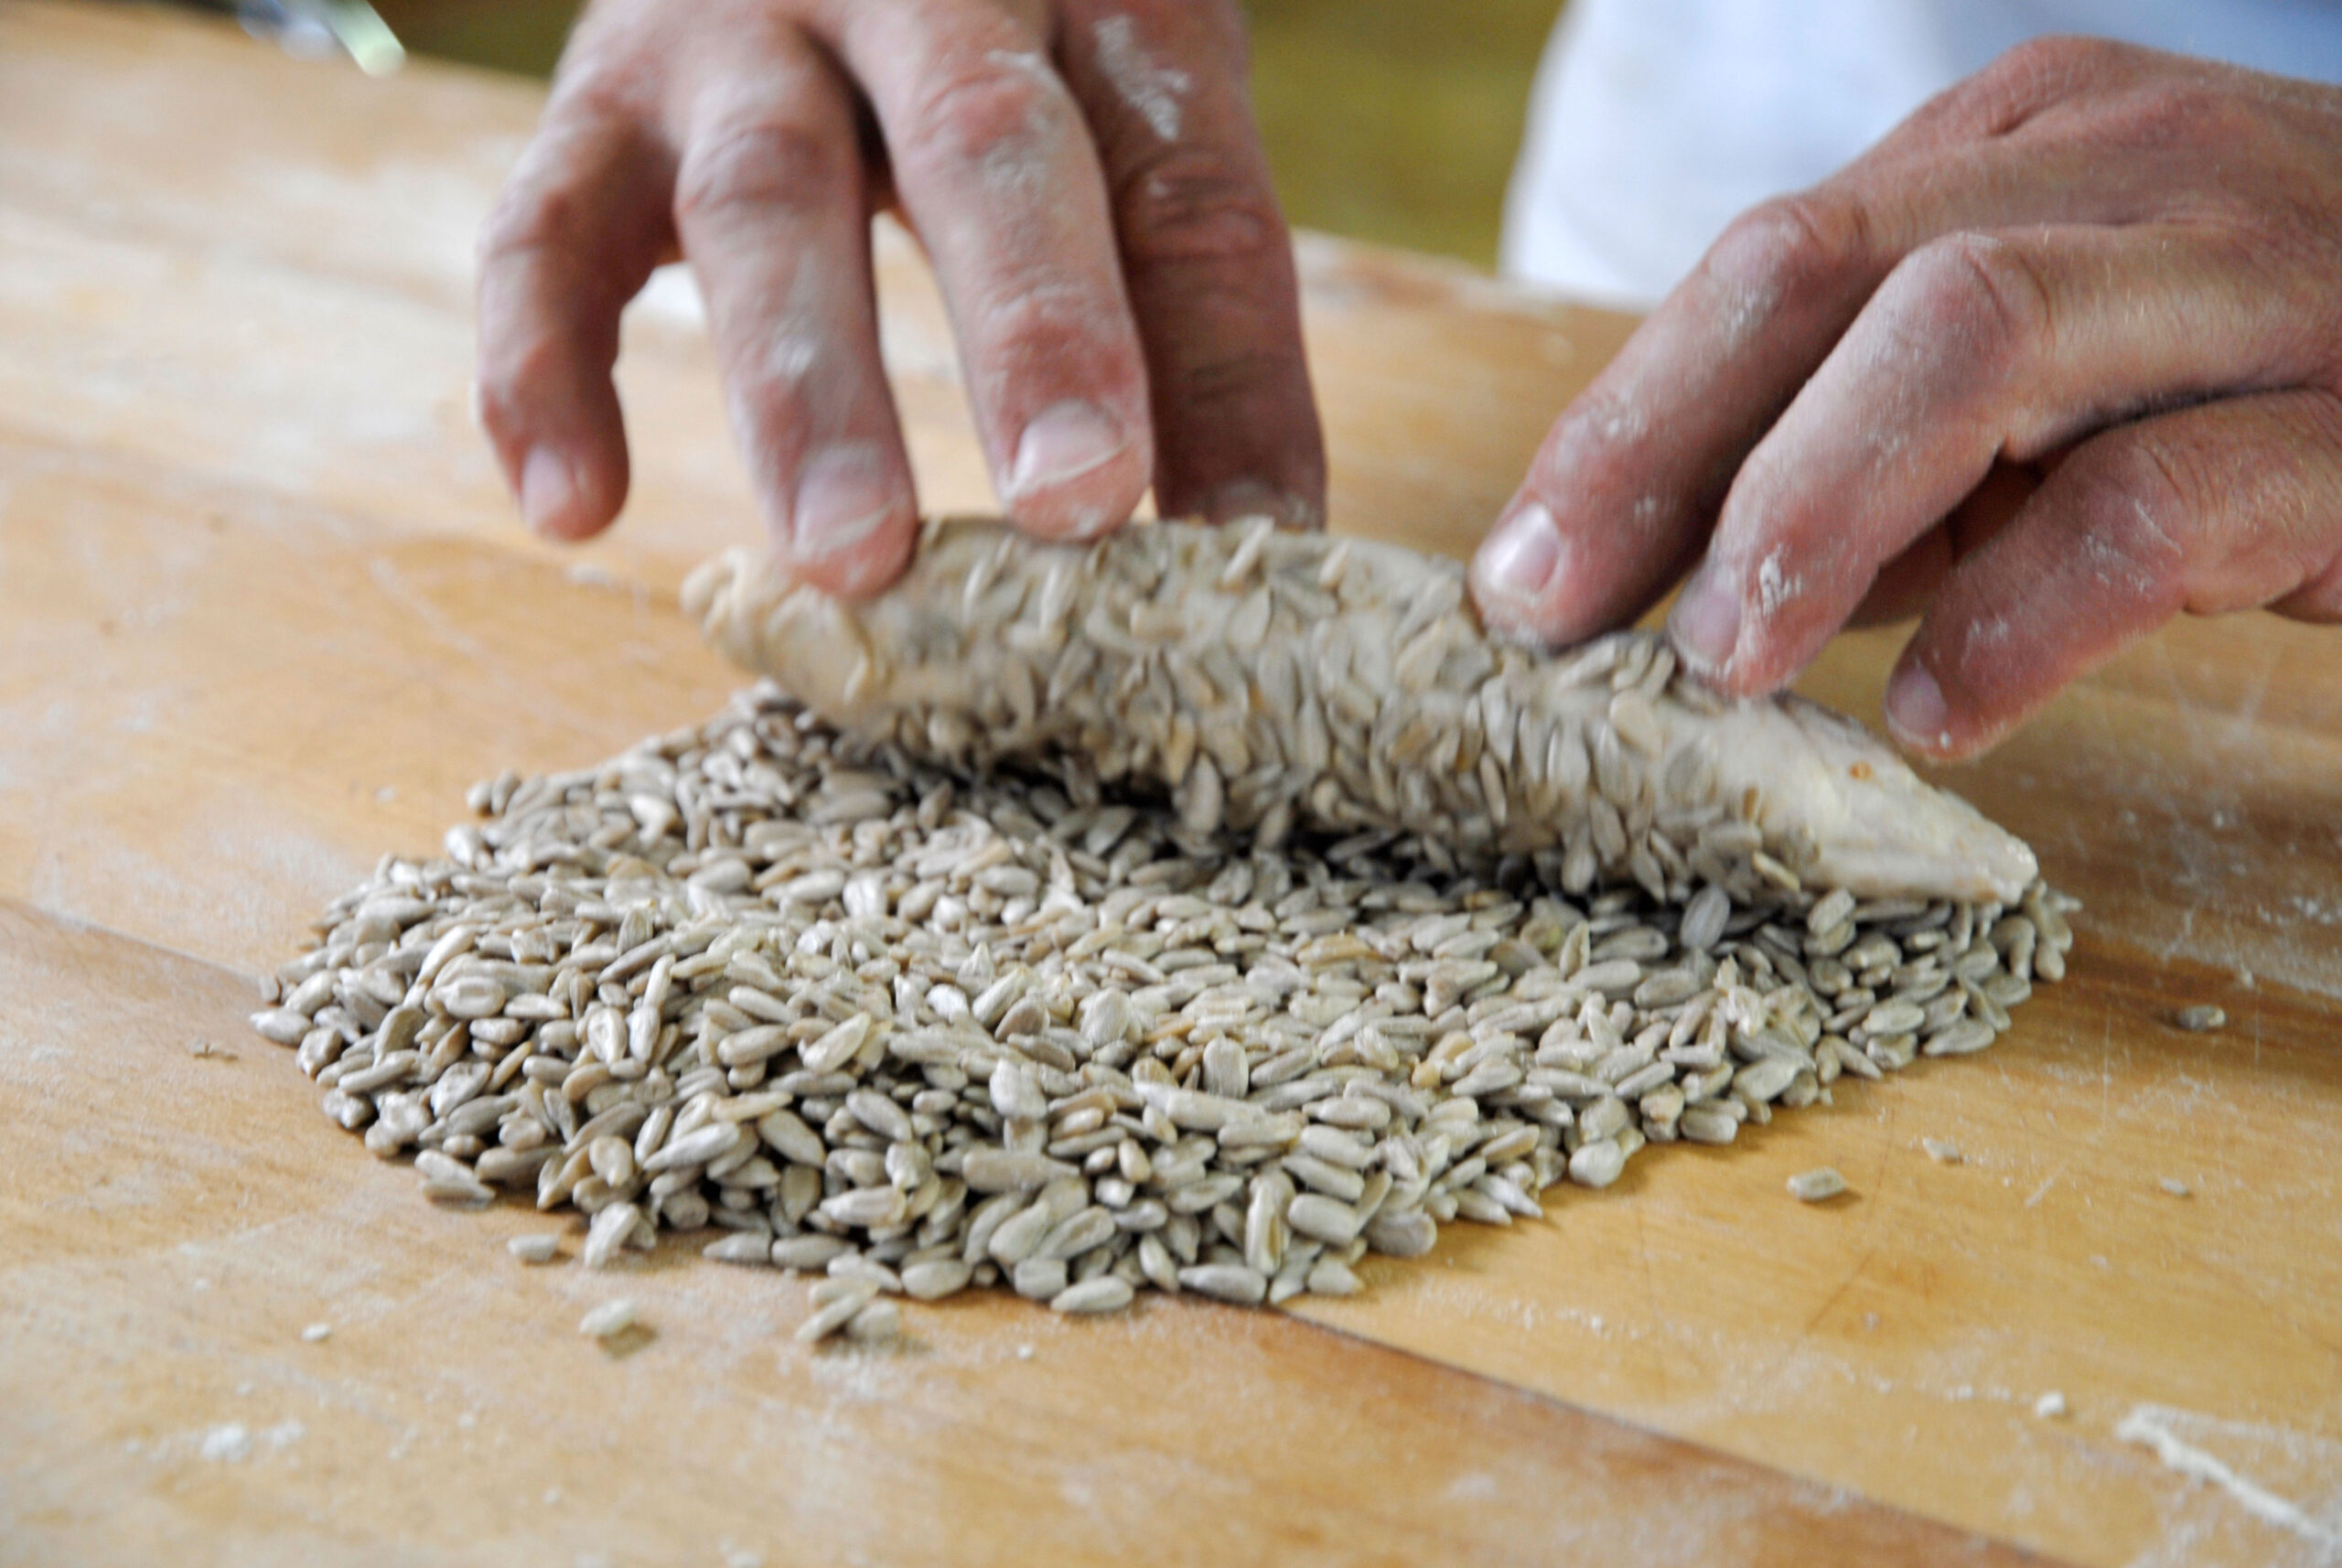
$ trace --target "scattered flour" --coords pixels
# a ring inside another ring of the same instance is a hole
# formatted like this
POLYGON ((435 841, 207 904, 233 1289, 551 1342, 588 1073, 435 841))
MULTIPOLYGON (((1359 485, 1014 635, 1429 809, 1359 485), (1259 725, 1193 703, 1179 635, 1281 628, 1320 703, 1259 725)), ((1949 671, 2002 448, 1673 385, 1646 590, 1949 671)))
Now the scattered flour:
POLYGON ((215 1463, 241 1463, 249 1458, 252 1451, 252 1440, 251 1431, 241 1423, 228 1423, 209 1428, 202 1440, 199 1455, 204 1461, 215 1463))
POLYGON ((300 1440, 306 1434, 306 1427, 298 1420, 287 1420, 254 1433, 242 1423, 227 1423, 209 1427, 203 1435, 198 1452, 202 1461, 223 1464, 240 1464, 249 1460, 259 1446, 279 1451, 300 1440))
POLYGON ((2172 1429, 2174 1423, 2186 1420, 2186 1412, 2149 1403, 2135 1406, 2113 1430, 2118 1440, 2148 1448, 2163 1465, 2191 1479, 2223 1490, 2251 1515, 2267 1524, 2290 1532, 2319 1549, 2322 1561, 2342 1560, 2342 1530, 2320 1521, 2297 1505, 2239 1474, 2218 1456, 2180 1438, 2172 1429))

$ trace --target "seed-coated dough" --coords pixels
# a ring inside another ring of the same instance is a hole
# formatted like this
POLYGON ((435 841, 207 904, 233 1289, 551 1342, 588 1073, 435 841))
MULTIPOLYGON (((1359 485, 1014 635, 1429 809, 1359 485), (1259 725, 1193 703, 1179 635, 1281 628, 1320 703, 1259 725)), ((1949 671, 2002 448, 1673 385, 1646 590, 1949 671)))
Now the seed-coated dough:
POLYGON ((1471 608, 1458 565, 1391 545, 1233 524, 1137 523, 1092 546, 1044 545, 991 519, 930 521, 906 578, 877 598, 852 604, 795 581, 770 557, 737 550, 706 564, 686 584, 683 603, 714 646, 846 732, 963 769, 1010 762, 1052 768, 1078 793, 1116 782, 1168 789, 1194 833, 1230 829, 1273 843, 1297 826, 1338 833, 1378 828, 1419 833, 1461 854, 1535 854, 1571 888, 1632 879, 1660 897, 1683 898, 1705 880, 1739 894, 1769 878, 1877 897, 1913 896, 2014 904, 2037 873, 2030 848, 1953 795, 1926 784, 1883 742, 1852 720, 1794 696, 1744 702, 1719 697, 1678 669, 1662 639, 1630 631, 1549 655, 1491 637, 1471 608))

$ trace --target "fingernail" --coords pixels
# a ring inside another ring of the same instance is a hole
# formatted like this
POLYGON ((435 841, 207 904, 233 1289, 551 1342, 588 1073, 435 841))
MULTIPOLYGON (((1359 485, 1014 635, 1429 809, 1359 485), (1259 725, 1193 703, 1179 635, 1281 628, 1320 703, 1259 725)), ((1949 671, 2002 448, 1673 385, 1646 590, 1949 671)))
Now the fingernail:
POLYGON ((1743 616, 1738 594, 1723 580, 1723 574, 1711 565, 1701 568, 1688 584, 1671 613, 1669 625, 1671 639, 1700 674, 1714 676, 1722 672, 1732 660, 1743 616))
POLYGON ((1554 580, 1561 563, 1563 541, 1552 512, 1541 503, 1530 502, 1503 521, 1479 549, 1477 563, 1483 588, 1508 598, 1527 602, 1542 599, 1554 580))
POLYGON ((790 542, 792 552, 799 560, 818 560, 849 550, 876 532, 903 503, 898 491, 874 454, 849 447, 833 448, 815 454, 800 471, 791 513, 790 542))
POLYGON ((1942 750, 1949 743, 1948 705, 1938 680, 1919 662, 1916 660, 1906 661, 1892 677, 1884 703, 1887 724, 1898 741, 1918 750, 1942 750))
POLYGON ((570 531, 568 521, 578 503, 578 489, 571 466, 559 453, 546 446, 531 449, 521 469, 520 502, 524 523, 534 532, 544 537, 565 537, 570 531))
POLYGON ((1120 424, 1100 406, 1085 401, 1068 400, 1043 410, 1027 425, 1020 437, 1005 489, 1008 498, 1019 499, 1068 482, 1112 460, 1125 449, 1129 442, 1120 424))
POLYGON ((1323 526, 1322 510, 1291 491, 1253 479, 1239 479, 1224 485, 1211 492, 1200 508, 1203 517, 1215 523, 1225 523, 1266 516, 1281 527, 1310 531, 1323 526))

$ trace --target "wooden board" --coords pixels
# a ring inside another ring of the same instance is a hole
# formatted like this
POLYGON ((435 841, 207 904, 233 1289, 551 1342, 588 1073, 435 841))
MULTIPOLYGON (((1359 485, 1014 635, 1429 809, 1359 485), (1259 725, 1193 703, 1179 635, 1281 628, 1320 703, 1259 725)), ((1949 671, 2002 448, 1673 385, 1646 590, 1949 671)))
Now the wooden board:
MULTIPOLYGON (((443 1216, 320 1118, 290 1061, 241 1034, 249 985, 382 850, 427 850, 476 776, 577 764, 709 712, 735 682, 680 620, 671 588, 694 561, 754 530, 689 291, 665 279, 630 317, 622 379, 638 458, 635 504, 608 542, 559 554, 523 538, 466 417, 470 234, 534 114, 533 89, 443 69, 381 82, 285 60, 230 30, 144 9, 0 4, 0 1561, 134 1558, 167 1540, 194 1561, 571 1556, 896 1561, 1112 1552, 1131 1558, 1876 1561, 1995 1554, 1997 1541, 2090 1563, 2314 1563, 2342 1536, 2342 692, 2334 638, 2258 618, 2175 628, 2080 687, 1956 786, 2036 843, 2054 878, 2089 900, 2071 981, 2039 993, 1998 1051, 1841 1093, 1726 1152, 1658 1151, 1606 1194, 1557 1194, 1547 1223, 1454 1230, 1426 1263, 1371 1265, 1367 1296, 1274 1316, 1158 1302, 1123 1325, 1066 1326, 1017 1302, 914 1313, 915 1348, 876 1360, 793 1348, 798 1291, 670 1250, 624 1283, 660 1329, 636 1354, 607 1361, 570 1330, 614 1281, 510 1264, 500 1245, 528 1216, 443 1216), (2299 1517, 2186 1479, 2113 1432, 2138 1407, 2299 1517), (1847 1173, 1853 1197, 1807 1209, 1780 1184, 1821 1162, 1847 1173), (2160 1013, 2199 999, 2229 1008, 2226 1033, 2181 1036, 2160 1013), (204 1434, 231 1422, 262 1436, 241 1465, 202 1460, 204 1434), (1931 1164, 1919 1137, 1958 1140, 1964 1163, 1931 1164)), ((1620 318, 1521 298, 1456 270, 1313 239, 1302 253, 1341 527, 1460 551, 1501 502, 1551 415, 1623 337, 1620 318)), ((903 241, 883 238, 886 339, 929 505, 985 504, 941 313, 903 241)), ((1833 648, 1808 689, 1872 712, 1892 643, 1866 635, 1833 648)))

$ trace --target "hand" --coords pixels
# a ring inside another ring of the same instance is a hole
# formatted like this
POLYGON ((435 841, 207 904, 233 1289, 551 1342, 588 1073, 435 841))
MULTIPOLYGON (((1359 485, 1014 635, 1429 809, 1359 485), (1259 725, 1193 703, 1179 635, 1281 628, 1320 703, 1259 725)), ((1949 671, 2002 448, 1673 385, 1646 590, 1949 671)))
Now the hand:
POLYGON ((1886 719, 1902 745, 1942 759, 1982 750, 2071 680, 2180 611, 2209 615, 2261 605, 2308 620, 2342 621, 2342 91, 2106 43, 2053 39, 2023 47, 1926 106, 1864 158, 1812 191, 1763 206, 1738 220, 1550 432, 1527 481, 1474 563, 1474 586, 1491 622, 1548 641, 1571 642, 1636 617, 1705 550, 1673 612, 1670 632, 1688 665, 1734 693, 1768 693, 1789 682, 1848 618, 1882 621, 1925 610, 1886 691, 1886 719))
POLYGON ((869 594, 899 574, 915 539, 919 506, 879 350, 868 233, 874 211, 897 205, 933 261, 959 339, 979 431, 1004 510, 1044 537, 1088 538, 1125 520, 1151 481, 1166 513, 1272 512, 1300 523, 1323 512, 1324 457, 1302 353, 1294 263, 1245 95, 1245 41, 1230 0, 598 0, 577 27, 535 136, 483 236, 478 383, 482 421, 532 527, 568 540, 596 534, 616 517, 628 483, 624 432, 612 381, 620 310, 660 262, 687 255, 706 300, 735 427, 776 547, 801 576, 842 594, 869 594))

